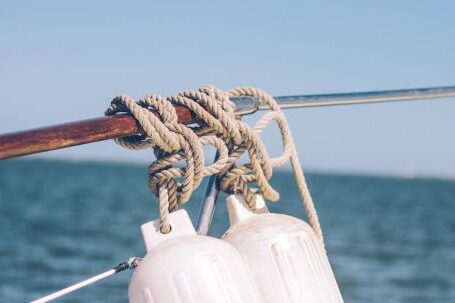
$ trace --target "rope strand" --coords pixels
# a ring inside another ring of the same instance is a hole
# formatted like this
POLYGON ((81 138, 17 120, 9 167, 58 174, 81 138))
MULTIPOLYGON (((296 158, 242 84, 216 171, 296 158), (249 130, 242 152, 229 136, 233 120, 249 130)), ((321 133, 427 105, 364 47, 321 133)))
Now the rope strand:
POLYGON ((297 186, 310 224, 318 238, 323 242, 323 236, 314 204, 307 186, 290 130, 283 112, 272 97, 260 89, 245 87, 235 88, 225 92, 213 86, 206 86, 194 91, 185 91, 174 96, 165 98, 153 94, 136 101, 125 95, 115 96, 105 114, 112 115, 122 112, 127 112, 134 116, 143 130, 142 134, 115 139, 119 145, 132 149, 154 148, 157 159, 148 168, 150 190, 159 197, 161 233, 168 233, 171 229, 168 218, 169 212, 175 211, 179 205, 188 201, 192 193, 201 183, 203 177, 217 174, 220 179, 220 188, 227 193, 242 192, 249 207, 254 209, 254 201, 257 190, 268 200, 275 201, 279 199, 279 193, 268 183, 273 173, 273 167, 281 166, 290 161, 294 173, 297 186), (235 106, 229 101, 229 97, 245 97, 257 99, 270 107, 270 111, 260 118, 253 128, 235 118, 235 106), (281 155, 271 159, 259 135, 274 120, 279 128, 283 144, 283 151, 281 155), (174 105, 181 105, 189 108, 200 121, 200 125, 191 127, 178 123, 174 105), (203 148, 208 145, 213 147, 221 154, 217 161, 205 167, 203 148), (249 159, 248 163, 237 166, 238 159, 245 153, 249 159), (156 109, 162 120, 150 113, 149 109, 156 109), (250 186, 256 183, 258 190, 250 186), (179 164, 184 161, 184 165, 179 164))

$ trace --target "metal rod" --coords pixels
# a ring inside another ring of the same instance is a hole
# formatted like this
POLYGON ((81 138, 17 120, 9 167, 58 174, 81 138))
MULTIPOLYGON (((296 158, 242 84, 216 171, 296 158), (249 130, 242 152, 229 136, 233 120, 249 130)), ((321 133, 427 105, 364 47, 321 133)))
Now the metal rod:
MULTIPOLYGON (((218 197, 220 190, 220 186, 219 182, 218 175, 210 175, 206 188, 202 205, 199 215, 197 223, 197 231, 199 235, 207 235, 210 231, 211 225, 215 211, 218 197)), ((213 162, 216 162, 220 157, 219 151, 217 151, 213 162)), ((241 120, 241 115, 236 118, 241 120)))
POLYGON ((44 303, 49 302, 56 299, 89 285, 115 274, 117 272, 113 269, 112 269, 105 272, 75 284, 58 291, 36 300, 29 302, 32 303, 44 303))
MULTIPOLYGON (((215 209, 218 196, 220 190, 217 175, 211 175, 209 178, 203 200, 197 223, 197 230, 198 234, 202 235, 206 235, 209 233, 215 209)), ((214 161, 217 161, 219 157, 219 153, 217 151, 214 161)))
MULTIPOLYGON (((70 123, 8 134, 0 135, 0 160, 68 147, 131 135, 138 133, 140 129, 133 117, 126 115, 119 115, 111 117, 104 117, 70 123)), ((411 89, 382 91, 312 95, 274 97, 283 109, 320 106, 357 104, 411 100, 443 98, 455 96, 455 86, 411 89)), ((266 105, 250 98, 234 98, 230 100, 236 104, 236 112, 240 115, 250 114, 258 110, 268 109, 266 105)), ((197 123, 196 117, 186 108, 176 106, 179 122, 188 124, 197 123)))
MULTIPOLYGON (((283 96, 275 97, 275 99, 282 109, 286 109, 308 107, 341 105, 364 104, 371 103, 388 102, 412 100, 431 99, 451 97, 455 97, 455 86, 449 86, 445 87, 422 88, 410 89, 391 90, 381 91, 357 92, 326 94, 306 95, 288 96, 283 96)), ((237 111, 240 115, 244 111, 248 112, 252 110, 247 99, 236 104, 237 111)), ((257 108, 259 110, 269 109, 267 105, 261 103, 257 108)))
POLYGON ((94 276, 72 285, 43 297, 32 301, 29 303, 44 303, 49 302, 87 286, 120 272, 125 270, 129 268, 135 268, 142 259, 138 257, 132 257, 127 261, 123 262, 119 264, 113 268, 100 274, 94 276))

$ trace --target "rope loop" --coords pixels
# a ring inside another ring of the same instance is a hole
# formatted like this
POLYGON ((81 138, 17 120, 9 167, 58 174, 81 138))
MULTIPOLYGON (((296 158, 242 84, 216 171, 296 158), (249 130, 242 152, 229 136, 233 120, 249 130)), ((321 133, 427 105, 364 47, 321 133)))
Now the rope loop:
POLYGON ((245 197, 248 206, 254 210, 255 193, 260 192, 266 200, 275 201, 279 199, 279 193, 270 185, 269 181, 273 174, 273 168, 283 165, 289 161, 293 169, 300 196, 306 210, 309 222, 319 239, 323 242, 323 237, 317 214, 302 171, 290 130, 285 117, 275 100, 262 90, 250 87, 238 87, 225 92, 216 87, 209 85, 195 90, 186 90, 174 96, 164 98, 155 94, 150 94, 136 101, 125 95, 120 95, 114 98, 105 114, 110 115, 121 113, 129 113, 136 119, 142 130, 141 134, 115 139, 118 144, 129 149, 142 149, 153 146, 156 159, 148 168, 149 180, 149 188, 159 199, 160 229, 162 233, 169 233, 171 229, 168 218, 169 213, 178 209, 178 206, 188 201, 193 191, 198 188, 204 176, 219 175, 221 190, 230 193, 242 193, 245 197), (228 99, 234 97, 252 98, 269 106, 270 111, 263 115, 253 127, 235 118, 235 105, 228 99), (279 129, 283 145, 283 153, 274 159, 270 157, 259 135, 271 122, 275 122, 279 129), (175 105, 185 106, 202 122, 198 125, 187 126, 178 122, 175 105), (211 146, 219 152, 220 156, 216 162, 205 166, 204 153, 204 146, 211 146), (239 164, 239 158, 244 154, 248 156, 247 164, 239 164), (161 119, 150 113, 151 108, 158 112, 161 119))

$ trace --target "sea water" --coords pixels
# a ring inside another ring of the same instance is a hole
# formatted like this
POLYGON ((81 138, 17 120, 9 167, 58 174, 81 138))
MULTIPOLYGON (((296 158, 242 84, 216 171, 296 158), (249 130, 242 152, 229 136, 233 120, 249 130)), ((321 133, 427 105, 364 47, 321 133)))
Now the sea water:
MULTIPOLYGON (((23 302, 31 300, 108 269, 131 256, 142 256, 144 249, 139 228, 141 224, 157 217, 157 200, 147 189, 146 165, 40 160, 8 160, 0 162, 0 302, 23 302)), ((455 181, 415 178, 411 179, 310 173, 308 179, 325 235, 327 251, 343 295, 346 302, 453 302, 455 298, 455 181)), ((131 272, 127 271, 67 296, 58 302, 127 302, 127 288, 131 272)), ((272 180, 282 197, 279 202, 269 204, 271 210, 305 218, 290 171, 276 171, 272 180)), ((219 237, 228 226, 226 209, 221 195, 212 227, 212 234, 219 237)), ((202 187, 185 206, 194 221, 197 216, 203 192, 202 187)))

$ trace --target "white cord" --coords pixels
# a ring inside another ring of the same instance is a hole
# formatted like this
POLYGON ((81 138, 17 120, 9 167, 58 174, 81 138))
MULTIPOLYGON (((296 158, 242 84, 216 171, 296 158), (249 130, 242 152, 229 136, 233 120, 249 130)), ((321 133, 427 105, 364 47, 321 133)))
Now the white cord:
POLYGON ((117 270, 113 269, 112 269, 105 272, 85 280, 53 293, 39 299, 30 302, 33 303, 43 303, 51 301, 65 295, 75 291, 90 284, 94 283, 100 280, 108 277, 115 274, 117 270))
POLYGON ((121 263, 117 266, 110 270, 87 279, 80 282, 58 291, 41 298, 34 300, 29 303, 44 303, 49 302, 63 296, 103 279, 129 268, 134 268, 138 265, 142 258, 136 257, 131 257, 128 261, 121 263))

